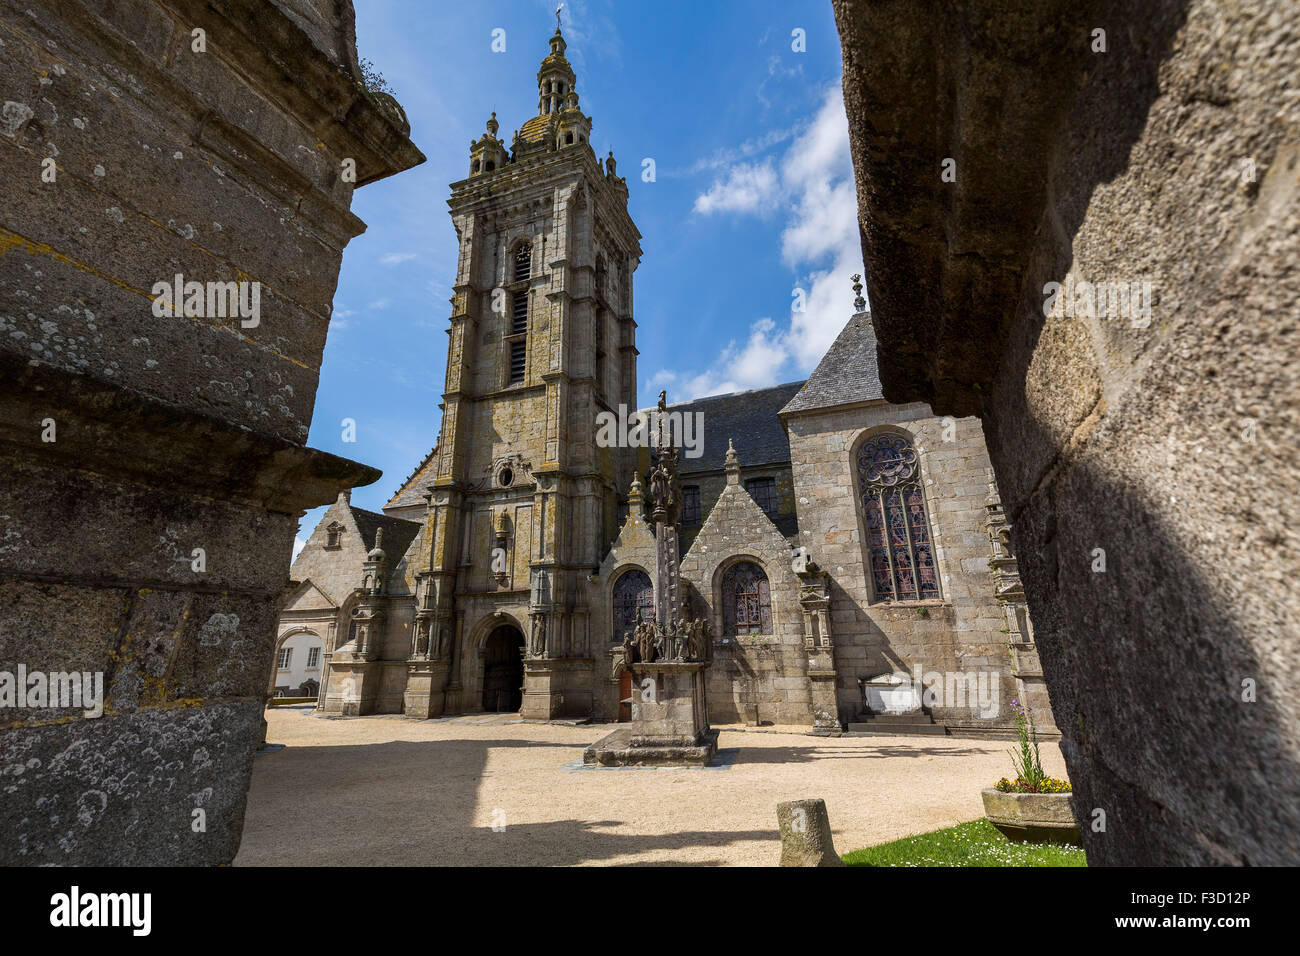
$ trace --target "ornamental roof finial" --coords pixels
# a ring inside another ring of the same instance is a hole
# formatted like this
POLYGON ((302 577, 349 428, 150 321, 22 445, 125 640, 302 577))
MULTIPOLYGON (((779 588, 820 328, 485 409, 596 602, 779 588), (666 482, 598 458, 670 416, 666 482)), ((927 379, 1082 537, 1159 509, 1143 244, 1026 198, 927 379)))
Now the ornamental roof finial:
POLYGON ((856 312, 863 312, 866 308, 866 302, 862 295, 863 288, 860 274, 856 274, 852 276, 855 294, 854 307, 856 312))

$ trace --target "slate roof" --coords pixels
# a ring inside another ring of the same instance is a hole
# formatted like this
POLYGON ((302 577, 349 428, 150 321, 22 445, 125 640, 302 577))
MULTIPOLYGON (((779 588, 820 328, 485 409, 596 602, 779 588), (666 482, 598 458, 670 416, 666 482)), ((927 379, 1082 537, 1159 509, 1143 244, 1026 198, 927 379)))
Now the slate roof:
POLYGON ((667 411, 702 412, 704 433, 703 454, 698 458, 681 457, 681 475, 724 469, 728 439, 734 439, 737 455, 743 468, 778 463, 789 463, 791 458, 788 436, 783 425, 777 416, 782 407, 802 388, 805 382, 799 381, 767 388, 730 393, 669 405, 667 411))
POLYGON ((384 505, 384 509, 424 504, 423 494, 427 491, 426 486, 429 482, 422 480, 423 474, 430 466, 437 451, 436 444, 416 467, 389 501, 384 505))
POLYGON ((859 312, 850 319, 798 394, 781 411, 782 415, 884 398, 879 379, 876 351, 876 340, 869 312, 859 312))
POLYGON ((421 529, 420 522, 405 520, 349 506, 360 533, 367 553, 373 549, 377 530, 382 527, 384 532, 382 545, 391 566, 402 558, 421 529))

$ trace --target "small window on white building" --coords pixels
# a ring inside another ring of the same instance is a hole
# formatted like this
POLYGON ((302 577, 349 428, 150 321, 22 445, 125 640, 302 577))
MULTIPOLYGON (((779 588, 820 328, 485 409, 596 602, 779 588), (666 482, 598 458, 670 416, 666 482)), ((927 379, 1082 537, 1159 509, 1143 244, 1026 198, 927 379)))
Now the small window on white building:
POLYGON ((313 647, 308 650, 307 668, 312 669, 319 666, 320 652, 320 648, 313 647))
POLYGON ((281 670, 289 669, 292 656, 292 648, 285 647, 279 651, 277 668, 281 670))

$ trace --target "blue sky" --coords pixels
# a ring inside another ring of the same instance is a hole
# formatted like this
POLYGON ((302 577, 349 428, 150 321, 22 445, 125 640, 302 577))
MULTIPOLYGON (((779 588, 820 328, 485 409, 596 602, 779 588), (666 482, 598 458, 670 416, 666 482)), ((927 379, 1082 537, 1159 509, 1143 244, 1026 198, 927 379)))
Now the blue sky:
MULTIPOLYGON (((809 373, 852 312, 851 274, 861 270, 854 187, 840 87, 841 51, 827 0, 642 3, 637 0, 567 0, 563 27, 583 109, 593 120, 592 145, 601 158, 612 149, 630 189, 630 213, 642 233, 643 257, 634 279, 640 403, 648 405, 663 387, 672 401, 801 379, 809 373), (643 160, 654 159, 655 182, 643 181, 643 160), (794 51, 796 29, 803 31, 804 52, 794 51)), ((468 147, 494 109, 505 141, 536 111, 536 71, 554 27, 555 0, 507 0, 447 3, 440 0, 356 0, 358 51, 381 71, 408 115, 414 140, 428 158, 425 165, 356 191, 352 209, 369 227, 346 248, 320 379, 309 445, 382 468, 378 483, 353 491, 353 504, 378 511, 436 440, 446 355, 450 287, 456 259, 455 235, 447 211, 448 185, 468 175, 468 147), (356 421, 355 442, 343 442, 343 418, 356 421), (505 52, 492 52, 493 30, 505 30, 505 52)), ((315 527, 323 508, 301 520, 300 541, 315 527)))

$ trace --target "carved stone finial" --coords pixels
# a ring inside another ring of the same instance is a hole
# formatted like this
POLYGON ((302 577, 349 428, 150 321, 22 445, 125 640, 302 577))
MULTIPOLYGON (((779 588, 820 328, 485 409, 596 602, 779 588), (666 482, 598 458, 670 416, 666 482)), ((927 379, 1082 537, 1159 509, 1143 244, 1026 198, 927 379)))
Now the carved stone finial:
POLYGON ((642 487, 639 479, 639 475, 634 474, 628 494, 629 506, 629 512, 632 514, 637 514, 643 499, 642 487))
POLYGON ((726 480, 729 485, 739 483, 741 466, 732 439, 729 438, 727 450, 724 461, 724 467, 726 474, 726 480))
POLYGON ((368 560, 372 562, 382 562, 386 559, 386 555, 382 547, 383 535, 383 529, 379 527, 376 531, 374 544, 368 555, 368 560))
POLYGON ((495 138, 499 128, 499 125, 496 119, 495 111, 494 110, 486 124, 486 128, 489 135, 495 138))
POLYGON ((866 303, 862 293, 863 288, 860 274, 856 274, 852 276, 855 294, 854 307, 856 312, 863 312, 866 308, 866 303))

